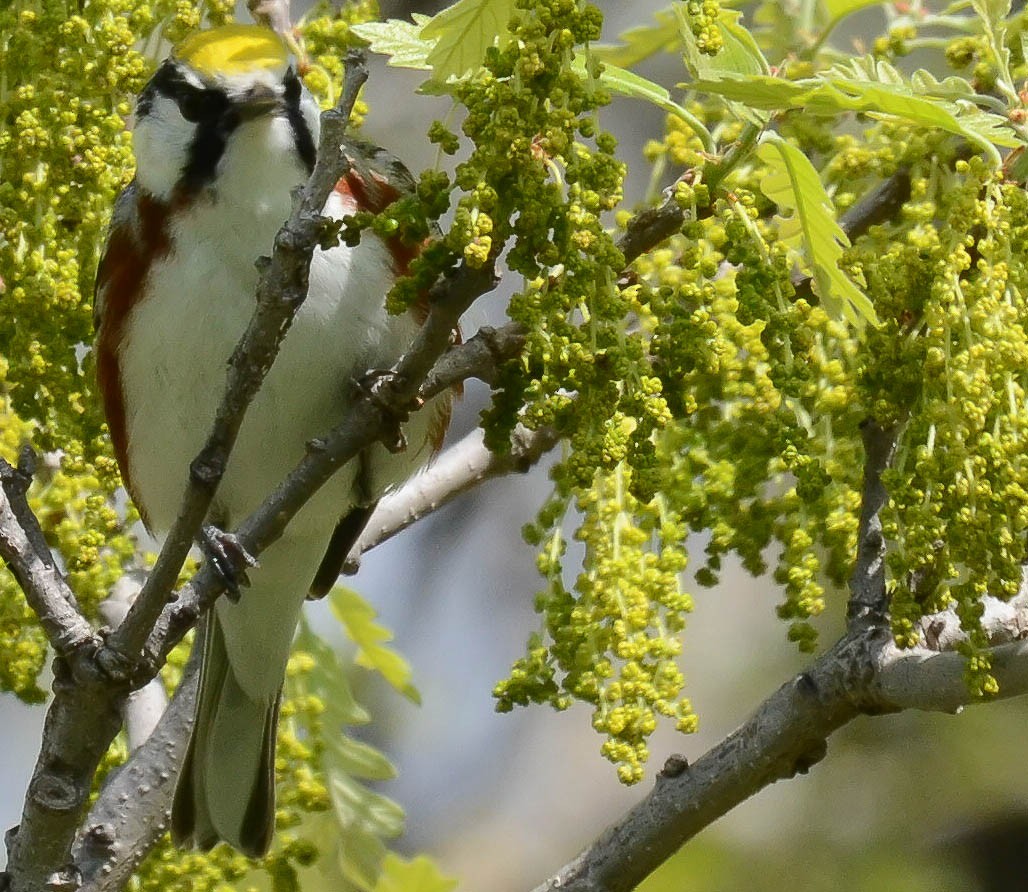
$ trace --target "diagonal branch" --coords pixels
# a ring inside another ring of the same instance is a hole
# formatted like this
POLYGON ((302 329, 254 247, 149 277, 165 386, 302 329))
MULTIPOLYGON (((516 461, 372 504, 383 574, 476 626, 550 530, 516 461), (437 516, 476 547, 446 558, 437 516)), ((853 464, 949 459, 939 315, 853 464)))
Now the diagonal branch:
POLYGON ((492 452, 485 446, 481 430, 476 429, 444 453, 425 471, 410 480, 401 489, 384 497, 379 503, 363 533, 354 545, 348 561, 347 572, 354 571, 361 555, 394 536, 411 525, 486 481, 514 473, 525 473, 559 442, 559 436, 551 427, 532 432, 520 426, 514 432, 510 451, 502 454, 492 452))
MULTIPOLYGON (((652 792, 605 831, 593 844, 533 892, 629 892, 690 839, 739 804, 772 783, 806 772, 826 755, 828 736, 861 714, 874 715, 908 709, 955 712, 967 705, 989 702, 970 693, 965 678, 966 658, 954 651, 939 652, 924 646, 899 651, 884 628, 850 631, 840 641, 805 670, 768 697, 738 729, 691 765, 678 755, 669 758, 652 792)), ((999 644, 988 650, 1003 698, 1028 694, 1028 640, 1009 641, 1009 629, 994 627, 999 644)), ((1016 623, 1023 631, 1028 611, 1022 599, 1016 623)), ((956 622, 956 615, 933 618, 943 622, 956 622)))

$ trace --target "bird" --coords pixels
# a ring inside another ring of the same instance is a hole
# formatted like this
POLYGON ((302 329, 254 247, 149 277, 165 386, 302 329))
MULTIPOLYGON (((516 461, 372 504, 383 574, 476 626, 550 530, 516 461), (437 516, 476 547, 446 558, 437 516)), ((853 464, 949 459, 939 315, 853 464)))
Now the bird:
MULTIPOLYGON (((231 24, 196 33, 174 48, 137 97, 133 135, 136 176, 117 198, 97 273, 94 304, 96 375, 109 433, 124 483, 147 530, 159 536, 170 528, 181 505, 191 462, 203 446, 225 387, 229 360, 254 311, 259 257, 270 254, 276 234, 291 212, 291 191, 307 180, 315 164, 319 132, 319 105, 302 83, 290 48, 274 31, 257 25, 231 24)), ((275 815, 274 760, 277 719, 291 643, 305 597, 323 595, 336 581, 344 559, 382 492, 406 480, 438 450, 450 418, 448 394, 430 402, 404 425, 405 452, 374 445, 334 475, 294 517, 279 540, 262 552, 238 599, 219 598, 200 626, 203 652, 195 718, 171 812, 171 833, 178 844, 207 850, 222 840, 250 857, 264 856, 272 843, 275 815)), ((243 422, 207 519, 225 532, 247 517, 304 456, 309 442, 343 418, 362 372, 390 367, 412 341, 428 310, 424 304, 398 316, 386 313, 385 296, 417 253, 417 247, 368 233, 356 244, 315 249, 310 268, 308 294, 243 422)), ((409 171, 389 152, 348 136, 341 147, 351 164, 330 195, 322 213, 337 220, 359 211, 379 212, 415 186, 409 171)))

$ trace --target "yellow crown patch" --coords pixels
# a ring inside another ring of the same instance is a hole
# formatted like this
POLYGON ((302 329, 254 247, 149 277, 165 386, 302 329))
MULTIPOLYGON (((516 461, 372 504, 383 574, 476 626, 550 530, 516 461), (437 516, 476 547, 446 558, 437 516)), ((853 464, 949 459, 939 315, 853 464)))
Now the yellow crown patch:
POLYGON ((288 48, 278 35, 270 29, 255 25, 231 24, 194 34, 182 41, 174 50, 174 56, 208 77, 242 74, 256 69, 281 70, 285 68, 289 57, 288 48))

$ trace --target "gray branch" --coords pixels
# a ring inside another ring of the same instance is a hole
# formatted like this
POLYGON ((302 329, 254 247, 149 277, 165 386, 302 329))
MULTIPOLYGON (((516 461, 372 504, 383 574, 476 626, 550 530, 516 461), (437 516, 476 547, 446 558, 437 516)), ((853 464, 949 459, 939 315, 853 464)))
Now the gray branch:
POLYGON ((97 644, 93 629, 75 606, 75 600, 47 545, 38 521, 29 508, 27 494, 34 470, 34 458, 31 452, 24 450, 17 469, 0 457, 0 555, 20 586, 55 652, 66 658, 97 644))
POLYGON ((440 456, 428 469, 411 479, 400 489, 386 496, 380 501, 365 530, 355 544, 348 561, 347 572, 352 572, 360 556, 485 481, 514 473, 525 473, 559 442, 559 436, 550 428, 532 432, 520 426, 514 432, 510 451, 503 454, 494 453, 485 447, 481 430, 476 429, 440 456))
POLYGON ((122 767, 108 780, 85 820, 72 850, 72 860, 81 876, 82 892, 115 892, 125 887, 133 872, 167 829, 168 814, 176 780, 180 771, 193 718, 201 651, 197 648, 191 656, 182 680, 168 706, 153 732, 122 767))
MULTIPOLYGON (((875 715, 909 709, 954 713, 968 705, 987 702, 970 694, 964 675, 966 661, 958 652, 933 650, 924 643, 910 650, 898 650, 885 628, 849 631, 834 647, 764 701, 740 728, 690 766, 681 756, 670 757, 652 792, 583 852, 533 892, 629 892, 690 839, 740 803, 776 781, 807 772, 826 755, 829 735, 861 714, 875 715)), ((1028 624, 1028 608, 1023 601, 999 611, 1007 621, 986 624, 1000 643, 989 650, 1002 698, 1028 694, 1028 640, 1010 640, 1024 635, 1028 624)), ((926 625, 958 626, 955 613, 926 618, 926 625)))

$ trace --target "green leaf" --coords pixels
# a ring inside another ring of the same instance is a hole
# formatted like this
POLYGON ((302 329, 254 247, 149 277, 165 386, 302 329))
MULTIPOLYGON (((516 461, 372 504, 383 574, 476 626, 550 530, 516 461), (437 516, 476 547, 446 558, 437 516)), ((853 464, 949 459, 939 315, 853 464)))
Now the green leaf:
POLYGON ((941 129, 960 136, 979 146, 997 167, 1001 160, 995 145, 1014 147, 1021 144, 1005 118, 979 109, 968 101, 960 104, 934 98, 925 98, 915 94, 915 86, 905 81, 894 68, 876 63, 872 60, 857 60, 845 68, 837 68, 817 78, 793 81, 763 76, 744 77, 723 74, 721 79, 699 81, 689 85, 700 91, 717 94, 752 107, 766 110, 803 109, 806 113, 830 116, 850 111, 901 118, 919 126, 941 129))
POLYGON ((838 264, 844 248, 849 246, 849 239, 836 221, 834 208, 813 165, 800 150, 776 136, 767 136, 757 149, 758 158, 770 168, 761 180, 760 187, 764 194, 791 215, 782 219, 779 230, 780 239, 799 256, 801 269, 812 276, 815 291, 819 296, 826 311, 835 318, 843 317, 856 326, 862 326, 865 322, 878 323, 876 314, 870 301, 842 271, 838 264))
POLYGON ((367 780, 388 780, 396 777, 397 771, 393 763, 376 748, 345 735, 340 735, 325 741, 326 748, 331 751, 330 758, 333 765, 355 777, 367 780))
POLYGON ((299 632, 295 642, 295 650, 308 652, 314 660, 314 665, 306 674, 296 681, 290 678, 291 693, 309 693, 319 697, 325 704, 324 724, 328 726, 361 725, 370 722, 370 715, 355 699, 344 667, 336 651, 313 632, 305 619, 301 619, 299 632))
POLYGON ((847 16, 869 6, 882 5, 883 0, 822 0, 821 5, 831 23, 835 23, 847 16))
POLYGON ((1013 84, 1010 68, 1010 51, 1006 43, 1007 19, 1011 10, 1011 0, 972 0, 972 7, 982 21, 985 35, 989 42, 991 52, 998 68, 996 86, 1013 103, 1020 104, 1020 100, 1013 84))
POLYGON ((770 75, 770 67, 752 34, 740 22, 741 12, 730 9, 721 9, 717 24, 723 39, 722 49, 714 56, 701 53, 696 44, 683 4, 678 2, 673 6, 679 21, 679 31, 684 47, 684 59, 691 75, 697 79, 715 80, 724 75, 770 75))
POLYGON ((883 0, 821 0, 821 7, 827 20, 824 28, 814 47, 820 47, 826 40, 829 34, 848 16, 863 9, 873 6, 882 5, 883 0))
MULTIPOLYGON (((362 784, 361 779, 383 780, 395 776, 395 768, 384 755, 365 743, 354 740, 342 732, 341 725, 368 722, 368 714, 354 699, 347 677, 346 669, 335 650, 314 634, 305 620, 301 620, 297 649, 307 652, 313 659, 313 666, 305 671, 289 675, 287 693, 290 698, 315 696, 325 705, 317 723, 307 723, 303 711, 284 721, 300 723, 310 737, 322 743, 319 766, 324 775, 332 807, 330 828, 314 814, 305 819, 304 832, 313 832, 327 855, 335 848, 335 858, 318 858, 316 874, 325 882, 324 888, 342 890, 374 888, 386 850, 383 838, 394 838, 403 831, 404 815, 400 806, 362 784)), ((302 888, 315 884, 314 878, 301 877, 302 888)))
MULTIPOLYGON (((708 151, 713 151, 714 145, 712 136, 700 120, 682 106, 672 100, 669 92, 665 87, 635 73, 605 62, 598 78, 601 85, 612 93, 630 98, 644 100, 681 119, 699 136, 708 151)), ((587 68, 586 57, 581 53, 577 53, 573 61, 573 68, 582 78, 587 77, 587 68)))
POLYGON ((655 24, 634 27, 620 34, 621 45, 592 44, 590 48, 595 55, 606 63, 623 67, 629 67, 657 53, 679 51, 682 46, 682 38, 679 31, 678 20, 671 8, 667 7, 654 13, 655 24))
POLYGON ((391 19, 385 22, 368 22, 351 26, 354 33, 369 43, 372 52, 389 56, 389 65, 432 71, 432 80, 439 84, 462 77, 481 66, 486 50, 493 45, 505 46, 510 38, 507 24, 514 8, 514 0, 461 0, 432 17, 414 13, 412 22, 391 19))
POLYGON ((459 0, 454 4, 444 9, 423 25, 420 34, 422 39, 436 41, 427 58, 435 80, 445 82, 451 77, 458 78, 481 66, 487 49, 495 45, 505 46, 510 37, 507 26, 514 9, 514 0, 459 0))
POLYGON ((379 838, 396 838, 404 832, 405 818, 403 809, 395 802, 380 794, 372 792, 350 776, 339 772, 332 772, 329 777, 329 789, 340 826, 349 834, 358 828, 379 838))
POLYGON ((369 22, 352 25, 351 30, 358 36, 369 43, 372 52, 388 56, 389 66, 418 69, 431 69, 428 57, 436 42, 422 39, 421 34, 423 26, 430 18, 420 14, 414 14, 412 22, 390 19, 384 22, 369 22))
POLYGON ((373 892, 452 892, 457 886, 457 881, 442 874, 434 861, 425 856, 419 856, 407 862, 391 852, 384 858, 381 874, 373 892))
POLYGON ((341 586, 334 589, 328 598, 331 611, 343 625, 348 635, 358 647, 356 663, 379 672, 391 686, 413 702, 420 704, 420 694, 411 681, 411 669, 406 660, 393 649, 385 646, 393 637, 391 632, 383 626, 374 622, 377 616, 376 610, 353 590, 341 586))
MULTIPOLYGON (((691 75, 696 81, 717 81, 723 78, 766 76, 770 74, 770 67, 753 37, 745 27, 740 24, 741 13, 728 9, 721 9, 718 24, 723 43, 721 50, 714 56, 701 53, 697 45, 682 3, 675 3, 674 8, 679 20, 679 28, 684 50, 684 60, 691 75)), ((760 113, 745 100, 729 103, 729 108, 738 119, 761 128, 767 123, 769 115, 760 113)), ((697 85, 682 84, 683 88, 697 85)))

